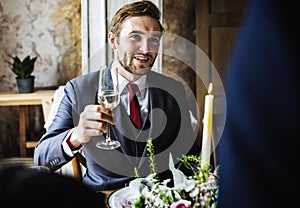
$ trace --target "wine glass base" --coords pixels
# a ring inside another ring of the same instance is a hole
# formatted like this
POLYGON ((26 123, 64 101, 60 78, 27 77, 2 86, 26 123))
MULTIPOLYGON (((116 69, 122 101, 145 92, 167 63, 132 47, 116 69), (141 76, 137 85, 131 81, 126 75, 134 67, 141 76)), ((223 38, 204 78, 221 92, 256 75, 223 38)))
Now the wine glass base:
POLYGON ((121 144, 117 141, 100 141, 96 143, 96 147, 101 149, 110 150, 118 148, 120 145, 121 144))

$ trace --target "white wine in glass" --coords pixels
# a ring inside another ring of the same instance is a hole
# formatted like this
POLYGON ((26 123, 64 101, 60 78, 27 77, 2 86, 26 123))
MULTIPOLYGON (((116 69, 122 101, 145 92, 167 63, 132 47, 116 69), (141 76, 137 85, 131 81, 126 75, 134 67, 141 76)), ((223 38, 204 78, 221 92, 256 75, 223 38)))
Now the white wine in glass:
POLYGON ((107 108, 113 109, 114 108, 118 105, 120 100, 119 94, 120 93, 114 90, 104 90, 97 94, 98 103, 104 105, 106 109, 107 108))
MULTIPOLYGON (((101 68, 99 72, 99 84, 97 98, 98 102, 100 105, 104 105, 105 108, 113 109, 114 108, 119 104, 120 100, 120 95, 118 89, 118 84, 117 82, 115 86, 112 80, 106 80, 111 76, 106 76, 105 73, 110 73, 110 70, 106 70, 105 68, 101 68)), ((105 141, 99 141, 96 143, 96 147, 103 149, 109 150, 118 148, 121 144, 117 141, 111 139, 110 132, 110 124, 107 123, 107 131, 105 141)), ((116 78, 118 75, 116 71, 116 73, 116 78)), ((112 73, 114 73, 113 70, 112 73)))

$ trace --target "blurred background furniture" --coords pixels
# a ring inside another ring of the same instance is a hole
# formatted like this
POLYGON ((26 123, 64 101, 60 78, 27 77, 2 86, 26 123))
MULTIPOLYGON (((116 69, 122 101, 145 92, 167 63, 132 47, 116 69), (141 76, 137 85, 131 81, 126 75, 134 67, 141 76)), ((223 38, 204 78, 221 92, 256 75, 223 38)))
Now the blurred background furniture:
MULTIPOLYGON (((64 94, 64 86, 60 86, 55 90, 41 90, 30 93, 4 92, 0 92, 0 106, 20 106, 20 110, 19 121, 20 125, 19 129, 20 133, 20 157, 0 158, 0 165, 14 165, 20 164, 28 166, 34 165, 33 161, 33 157, 26 155, 26 149, 35 147, 38 141, 28 141, 27 137, 29 129, 28 128, 29 123, 28 120, 29 116, 28 111, 28 107, 31 105, 42 105, 43 115, 45 124, 44 127, 46 131, 50 126, 55 116, 58 107, 64 94)), ((82 154, 78 153, 71 161, 55 172, 58 174, 73 177, 79 181, 82 181, 83 175, 85 171, 85 159, 82 154)))
POLYGON ((5 166, 16 165, 33 166, 34 164, 33 157, 12 157, 8 158, 0 158, 0 167, 5 166))
POLYGON ((53 99, 53 97, 55 90, 39 90, 32 93, 5 92, 0 92, 0 106, 19 106, 19 135, 20 157, 27 157, 26 149, 30 148, 34 148, 38 141, 27 141, 27 132, 29 127, 28 118, 29 116, 28 111, 28 107, 32 105, 42 105, 44 119, 46 120, 48 116, 51 106, 53 99))

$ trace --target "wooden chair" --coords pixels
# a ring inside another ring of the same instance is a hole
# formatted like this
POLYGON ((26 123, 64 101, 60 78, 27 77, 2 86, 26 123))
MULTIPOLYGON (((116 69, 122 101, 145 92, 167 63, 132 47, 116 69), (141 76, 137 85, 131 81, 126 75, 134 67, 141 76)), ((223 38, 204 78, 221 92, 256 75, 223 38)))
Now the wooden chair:
POLYGON ((84 175, 83 170, 84 169, 86 168, 86 162, 85 158, 81 153, 77 153, 73 159, 72 158, 71 164, 72 162, 73 174, 74 178, 79 181, 82 182, 83 176, 84 175))

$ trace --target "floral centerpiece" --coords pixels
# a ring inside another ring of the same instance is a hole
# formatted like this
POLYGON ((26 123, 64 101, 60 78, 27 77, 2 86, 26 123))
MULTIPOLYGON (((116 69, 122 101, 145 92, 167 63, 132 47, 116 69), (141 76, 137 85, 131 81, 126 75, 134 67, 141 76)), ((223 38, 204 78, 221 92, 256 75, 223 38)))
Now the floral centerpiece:
POLYGON ((201 161, 200 158, 192 155, 184 155, 180 160, 180 164, 178 168, 175 168, 172 156, 170 153, 169 168, 173 175, 173 180, 174 186, 171 187, 168 185, 171 179, 160 181, 157 176, 155 162, 152 140, 150 138, 147 143, 148 148, 150 167, 152 173, 145 178, 140 178, 137 171, 135 170, 137 178, 129 183, 129 191, 133 197, 117 198, 114 201, 118 201, 119 207, 124 208, 192 208, 201 208, 216 207, 218 194, 217 175, 217 167, 214 172, 211 172, 211 167, 209 163, 205 163, 201 165, 201 161), (183 165, 191 170, 192 174, 187 176, 181 171, 179 169, 180 165, 183 165))

